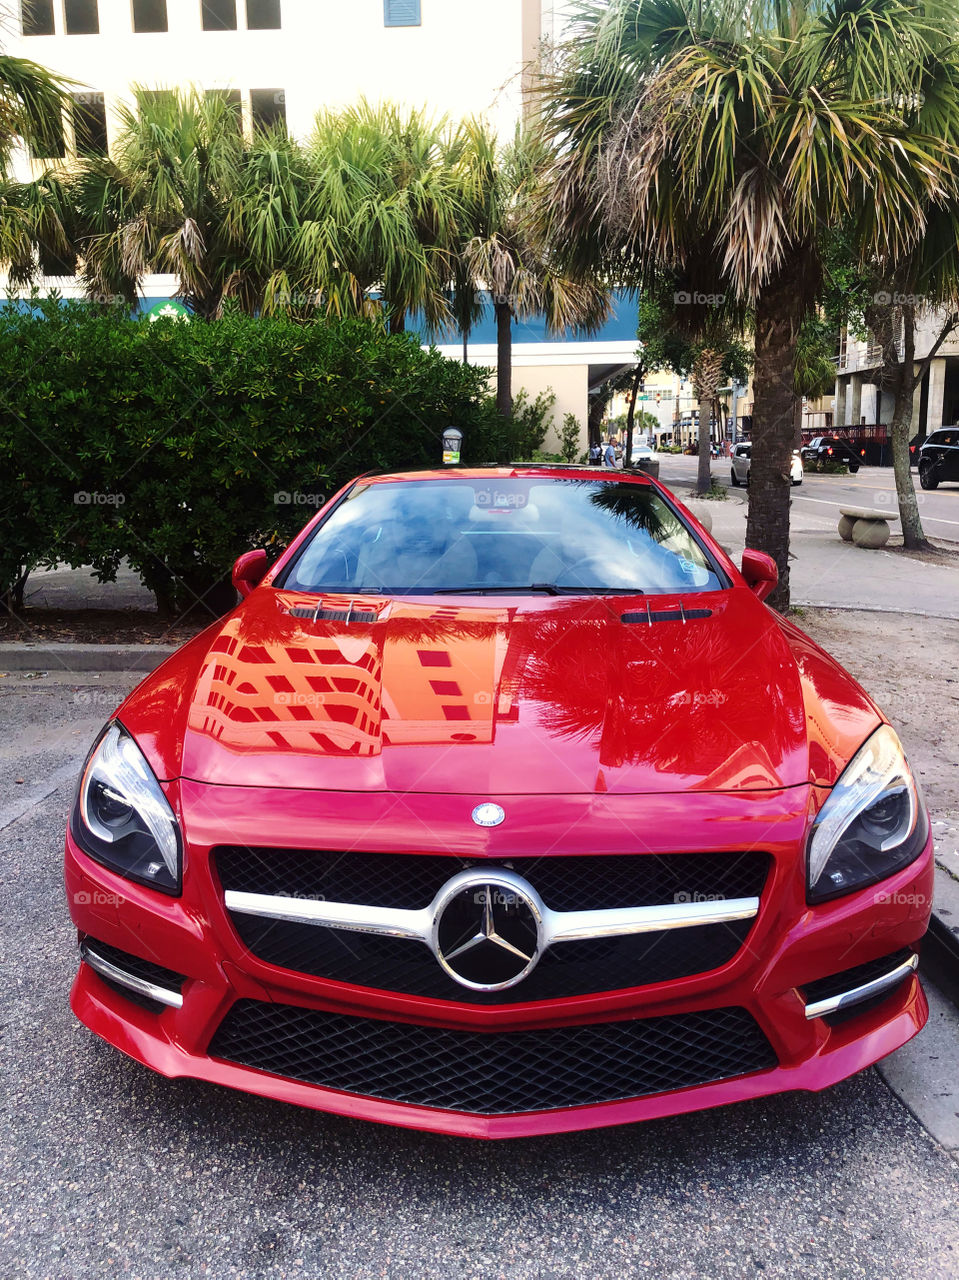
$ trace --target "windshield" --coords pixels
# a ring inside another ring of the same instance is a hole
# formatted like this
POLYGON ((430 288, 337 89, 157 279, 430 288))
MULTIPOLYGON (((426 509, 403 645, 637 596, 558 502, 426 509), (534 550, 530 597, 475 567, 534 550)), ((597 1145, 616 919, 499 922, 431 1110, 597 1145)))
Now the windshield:
POLYGON ((632 593, 716 590, 728 584, 679 518, 651 486, 591 479, 522 477, 358 483, 315 532, 279 585, 307 591, 373 593, 386 595, 483 592, 632 593))

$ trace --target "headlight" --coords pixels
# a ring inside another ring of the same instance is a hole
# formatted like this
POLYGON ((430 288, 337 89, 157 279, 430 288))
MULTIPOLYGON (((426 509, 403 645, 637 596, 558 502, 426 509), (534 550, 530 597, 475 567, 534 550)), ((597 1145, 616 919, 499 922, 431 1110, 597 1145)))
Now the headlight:
POLYGON ((180 894, 182 845, 177 820, 142 752, 127 732, 115 721, 107 726, 90 755, 81 776, 71 822, 72 836, 88 855, 123 876, 172 895, 180 894))
POLYGON ((808 899, 811 903, 824 901, 872 884, 907 865, 919 855, 928 839, 928 818, 896 733, 885 724, 870 737, 849 763, 816 817, 808 845, 808 899))

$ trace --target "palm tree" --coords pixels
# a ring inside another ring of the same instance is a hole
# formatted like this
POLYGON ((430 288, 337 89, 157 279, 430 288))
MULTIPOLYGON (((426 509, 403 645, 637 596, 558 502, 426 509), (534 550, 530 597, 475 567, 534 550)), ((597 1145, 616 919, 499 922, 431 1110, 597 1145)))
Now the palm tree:
POLYGON ((12 160, 17 149, 26 144, 37 156, 54 156, 63 140, 63 116, 69 104, 69 82, 31 61, 0 53, 0 266, 7 268, 12 285, 30 283, 40 272, 40 255, 57 258, 69 254, 70 225, 60 214, 67 205, 60 200, 60 180, 53 170, 30 182, 16 181, 12 160))
POLYGON ((640 283, 661 266, 685 270, 704 293, 721 292, 755 306, 754 446, 746 543, 775 556, 781 581, 771 603, 788 607, 789 464, 794 428, 796 349, 802 322, 814 305, 821 274, 819 238, 824 228, 847 225, 857 251, 885 260, 905 254, 920 236, 929 204, 942 200, 955 184, 956 150, 929 129, 919 110, 927 85, 935 84, 941 113, 954 120, 959 112, 953 67, 956 11, 937 8, 935 19, 903 0, 750 0, 610 0, 584 0, 558 69, 542 82, 546 126, 556 148, 545 218, 557 242, 568 244, 580 262, 607 261, 640 283))
POLYGON ((296 241, 298 259, 304 271, 330 287, 327 309, 341 313, 368 311, 374 293, 382 299, 392 332, 402 331, 411 312, 420 313, 429 329, 444 330, 450 326, 449 280, 453 269, 452 247, 463 204, 450 157, 450 132, 446 119, 435 120, 416 110, 404 113, 391 104, 375 105, 365 102, 341 111, 320 113, 306 149, 315 182, 296 241))
POLYGON ((495 137, 477 120, 466 121, 459 141, 460 171, 466 206, 454 283, 455 309, 458 315, 474 316, 485 290, 492 300, 497 332, 497 410, 506 417, 511 413, 512 321, 545 314, 548 331, 556 333, 573 328, 592 333, 608 318, 610 292, 596 271, 573 272, 563 267, 548 241, 538 233, 529 215, 550 154, 542 134, 530 129, 519 129, 511 145, 499 150, 495 137))
POLYGON ((71 185, 77 214, 80 273, 88 294, 95 297, 120 296, 132 303, 147 272, 174 272, 179 278, 178 294, 198 315, 209 319, 219 314, 228 286, 236 287, 236 274, 243 266, 244 246, 236 228, 237 198, 243 184, 246 151, 237 108, 221 94, 203 95, 196 90, 151 92, 140 89, 136 108, 124 107, 120 115, 121 133, 110 157, 88 156, 81 159, 71 185))

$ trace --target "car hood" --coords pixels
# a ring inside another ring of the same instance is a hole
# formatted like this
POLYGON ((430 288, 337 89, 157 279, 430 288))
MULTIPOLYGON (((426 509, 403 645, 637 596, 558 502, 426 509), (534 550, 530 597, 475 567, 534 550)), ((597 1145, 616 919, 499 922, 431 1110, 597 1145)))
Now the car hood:
POLYGON ((175 654, 131 695, 119 713, 161 777, 235 786, 483 795, 771 790, 813 781, 829 785, 881 717, 861 688, 803 634, 767 609, 744 587, 691 597, 539 598, 522 604, 495 598, 356 601, 338 597, 312 598, 263 586, 236 610, 175 654))

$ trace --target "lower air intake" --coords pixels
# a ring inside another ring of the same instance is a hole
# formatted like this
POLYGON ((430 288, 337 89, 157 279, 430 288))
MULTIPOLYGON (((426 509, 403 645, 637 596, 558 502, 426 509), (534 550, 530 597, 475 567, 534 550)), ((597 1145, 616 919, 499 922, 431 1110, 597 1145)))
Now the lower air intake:
POLYGON ((580 1026, 484 1033, 355 1017, 243 999, 232 1006, 209 1047, 211 1056, 313 1084, 370 1097, 480 1115, 502 1115, 580 1106, 638 1097, 716 1081, 774 1067, 778 1059, 750 1013, 735 1007, 672 1016, 580 1026))

